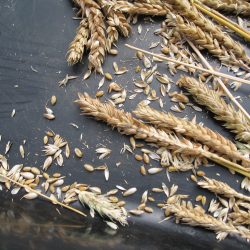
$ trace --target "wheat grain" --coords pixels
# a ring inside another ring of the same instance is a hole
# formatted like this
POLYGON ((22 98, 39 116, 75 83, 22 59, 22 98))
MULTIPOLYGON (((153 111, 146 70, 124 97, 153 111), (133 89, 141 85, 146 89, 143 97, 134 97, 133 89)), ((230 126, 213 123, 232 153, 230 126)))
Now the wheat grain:
POLYGON ((178 222, 179 220, 183 222, 192 226, 197 226, 202 227, 215 232, 217 235, 216 239, 220 240, 224 239, 228 234, 234 235, 238 235, 246 239, 250 239, 250 235, 249 230, 241 228, 236 228, 232 223, 226 223, 222 221, 217 219, 210 215, 205 213, 205 211, 202 207, 198 206, 194 207, 190 202, 181 201, 172 203, 167 204, 165 208, 168 214, 174 214, 174 215, 178 222))
POLYGON ((67 60, 70 66, 77 63, 81 61, 84 53, 84 49, 87 43, 87 42, 89 35, 88 22, 86 18, 84 18, 80 23, 80 24, 77 30, 77 33, 74 39, 71 43, 68 50, 67 55, 67 60))
POLYGON ((188 140, 184 138, 179 138, 174 134, 169 134, 161 130, 155 129, 154 127, 147 125, 132 117, 132 115, 121 110, 116 109, 113 105, 109 104, 102 104, 99 100, 90 98, 87 93, 81 94, 79 92, 79 100, 76 101, 85 115, 89 115, 94 117, 98 120, 101 120, 105 122, 115 128, 117 128, 120 133, 128 135, 134 135, 134 137, 138 139, 142 139, 148 142, 157 144, 159 146, 165 147, 172 151, 174 155, 179 154, 183 156, 190 156, 196 158, 202 156, 220 164, 225 167, 230 168, 246 176, 250 176, 250 175, 245 168, 235 163, 229 161, 213 153, 207 151, 198 145, 192 143, 188 140))
POLYGON ((229 13, 246 16, 249 16, 250 14, 250 5, 248 2, 240 0, 199 0, 199 1, 213 9, 224 12, 229 13))
POLYGON ((150 106, 140 104, 133 113, 139 118, 147 121, 161 129, 166 130, 164 131, 169 132, 169 130, 173 130, 177 133, 182 134, 199 142, 200 142, 221 155, 225 156, 233 161, 240 160, 244 166, 249 165, 250 161, 239 152, 236 147, 232 142, 225 138, 221 135, 208 128, 187 120, 188 119, 179 118, 170 113, 161 112, 149 107, 150 106))
POLYGON ((204 180, 197 182, 197 185, 212 192, 216 194, 223 195, 224 197, 231 198, 233 197, 242 200, 250 202, 250 197, 237 192, 236 190, 235 190, 225 183, 214 179, 210 179, 210 178, 203 176, 204 180))
POLYGON ((186 88, 192 95, 197 102, 198 103, 205 106, 212 112, 215 114, 215 119, 219 120, 224 122, 224 126, 236 134, 236 139, 241 141, 250 142, 250 125, 244 114, 239 110, 238 112, 231 104, 227 104, 218 92, 209 88, 209 87, 200 81, 198 81, 194 78, 186 77, 181 77, 177 84, 186 88))

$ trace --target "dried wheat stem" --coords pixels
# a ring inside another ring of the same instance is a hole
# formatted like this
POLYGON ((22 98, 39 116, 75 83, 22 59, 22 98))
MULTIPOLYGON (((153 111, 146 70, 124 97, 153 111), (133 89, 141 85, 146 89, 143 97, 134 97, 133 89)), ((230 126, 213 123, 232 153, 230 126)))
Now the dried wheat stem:
POLYGON ((209 33, 205 32, 198 26, 194 24, 189 24, 186 22, 184 22, 184 20, 180 15, 176 16, 176 26, 178 31, 183 35, 192 41, 201 48, 206 49, 213 55, 219 59, 222 63, 228 66, 232 65, 236 65, 241 67, 244 69, 248 70, 248 66, 243 63, 242 61, 237 59, 234 55, 235 54, 229 54, 225 48, 219 44, 217 40, 212 37, 209 33))
POLYGON ((196 141, 208 146, 212 150, 221 155, 234 161, 242 161, 242 164, 245 166, 250 164, 250 160, 246 158, 238 151, 236 147, 232 142, 225 138, 221 135, 208 128, 187 120, 188 119, 179 118, 170 113, 161 112, 154 109, 148 106, 140 104, 133 113, 139 118, 147 121, 161 129, 166 131, 173 130, 177 133, 186 136, 195 140, 196 141))
POLYGON ((150 15, 155 16, 165 16, 170 12, 169 8, 164 5, 161 4, 141 3, 136 2, 132 3, 125 1, 118 1, 113 5, 114 9, 123 12, 130 14, 150 15))
POLYGON ((207 15, 211 17, 215 20, 221 25, 223 25, 235 32, 241 36, 247 41, 250 41, 250 33, 246 30, 238 25, 238 24, 227 18, 215 10, 212 9, 207 6, 204 5, 197 0, 193 0, 193 3, 196 8, 207 15))
POLYGON ((205 213, 205 211, 202 207, 198 206, 194 207, 193 206, 190 202, 186 203, 185 201, 181 201, 183 202, 167 204, 166 208, 169 213, 174 214, 174 215, 178 221, 180 220, 186 224, 188 224, 192 226, 197 226, 205 228, 212 231, 216 232, 217 236, 217 239, 221 240, 225 238, 228 234, 234 235, 238 235, 246 239, 250 239, 250 233, 247 231, 240 228, 237 228, 231 224, 223 222, 223 221, 217 219, 210 215, 205 213))
POLYGON ((224 12, 229 13, 231 13, 239 15, 249 16, 250 14, 250 5, 248 2, 239 0, 199 0, 199 1, 213 9, 224 12))
POLYGON ((208 73, 215 76, 221 77, 235 81, 247 84, 250 84, 250 81, 240 78, 236 77, 226 74, 213 70, 206 69, 202 67, 197 66, 193 64, 186 63, 169 57, 164 56, 160 54, 153 53, 131 45, 127 44, 125 44, 125 46, 133 50, 142 52, 149 55, 153 56, 160 59, 164 61, 169 61, 175 63, 179 65, 183 65, 200 71, 208 73))
POLYGON ((84 191, 83 191, 79 193, 79 199, 82 204, 85 204, 90 208, 91 212, 97 211, 96 212, 102 217, 106 217, 113 221, 118 221, 122 226, 127 225, 127 217, 126 210, 116 205, 116 203, 112 203, 108 198, 103 195, 98 195, 90 192, 84 191))
POLYGON ((39 196, 54 203, 74 212, 79 214, 83 216, 87 216, 84 213, 72 207, 60 202, 55 199, 53 199, 30 187, 21 183, 10 178, 2 174, 0 174, 0 176, 17 185, 25 189, 30 191, 31 192, 35 193, 39 196))
POLYGON ((215 119, 219 120, 224 122, 224 126, 229 129, 236 134, 236 139, 241 141, 250 142, 250 126, 249 122, 245 116, 240 110, 236 111, 234 107, 230 104, 227 104, 218 92, 209 88, 208 86, 200 81, 198 81, 194 78, 186 77, 181 77, 177 84, 186 88, 188 91, 200 105, 206 106, 209 110, 215 114, 215 119))
POLYGON ((173 7, 177 12, 179 14, 186 18, 187 18, 188 21, 192 22, 201 28, 202 30, 207 32, 211 34, 213 38, 214 38, 222 45, 229 51, 227 52, 233 53, 238 60, 241 60, 248 64, 250 63, 250 60, 245 51, 243 47, 238 43, 233 40, 230 36, 225 33, 216 25, 200 13, 195 6, 191 5, 189 1, 187 0, 167 0, 169 1, 163 0, 165 1, 169 4, 172 4, 173 7))
POLYGON ((117 128, 120 133, 128 135, 134 135, 138 139, 142 139, 148 142, 157 144, 158 146, 162 146, 167 148, 173 151, 174 154, 178 153, 184 155, 190 156, 199 157, 203 156, 223 166, 234 170, 246 176, 250 176, 250 172, 245 168, 237 164, 227 160, 213 153, 207 151, 190 142, 189 140, 183 138, 181 139, 176 136, 177 135, 169 134, 161 130, 155 129, 154 127, 147 125, 132 117, 130 113, 127 113, 122 110, 116 109, 113 105, 109 104, 105 104, 101 103, 98 99, 93 99, 86 93, 82 94, 79 94, 79 100, 76 101, 85 115, 89 115, 94 117, 98 120, 102 120, 113 127, 117 128))
POLYGON ((104 21, 104 17, 102 13, 99 9, 91 7, 86 10, 86 15, 88 20, 90 33, 90 38, 88 42, 90 46, 89 61, 89 68, 90 70, 94 69, 99 73, 103 73, 102 66, 104 60, 106 49, 106 43, 107 45, 106 37, 106 33, 105 29, 106 29, 104 21))
POLYGON ((71 65, 75 64, 81 61, 84 53, 84 47, 86 46, 89 35, 88 22, 86 18, 84 18, 80 23, 80 24, 77 30, 77 33, 74 39, 71 43, 68 50, 67 55, 67 60, 70 66, 71 65))
POLYGON ((214 179, 211 179, 207 177, 202 177, 205 179, 198 182, 197 183, 199 186, 212 192, 216 194, 221 195, 228 198, 233 198, 233 197, 238 199, 250 202, 250 197, 243 194, 239 193, 235 190, 225 183, 214 179))

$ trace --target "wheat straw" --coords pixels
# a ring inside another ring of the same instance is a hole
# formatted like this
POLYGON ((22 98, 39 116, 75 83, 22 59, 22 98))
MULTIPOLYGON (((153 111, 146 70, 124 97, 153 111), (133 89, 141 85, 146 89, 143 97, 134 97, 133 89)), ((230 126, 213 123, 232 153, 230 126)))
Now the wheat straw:
POLYGON ((197 66, 193 64, 191 64, 176 60, 172 58, 164 56, 159 54, 153 53, 131 45, 127 44, 125 44, 125 46, 133 50, 142 52, 149 55, 153 56, 160 59, 164 61, 169 61, 177 64, 178 65, 183 65, 194 69, 208 73, 215 76, 221 77, 235 81, 247 84, 250 84, 250 81, 236 77, 229 75, 213 70, 206 69, 202 67, 197 66))
POLYGON ((30 187, 21 183, 10 178, 2 174, 0 174, 0 176, 17 185, 25 189, 30 191, 30 192, 34 193, 43 198, 52 202, 52 203, 56 203, 56 204, 61 206, 67 209, 79 214, 83 216, 87 216, 84 213, 72 207, 60 202, 60 201, 57 200, 49 197, 34 189, 33 189, 30 187))

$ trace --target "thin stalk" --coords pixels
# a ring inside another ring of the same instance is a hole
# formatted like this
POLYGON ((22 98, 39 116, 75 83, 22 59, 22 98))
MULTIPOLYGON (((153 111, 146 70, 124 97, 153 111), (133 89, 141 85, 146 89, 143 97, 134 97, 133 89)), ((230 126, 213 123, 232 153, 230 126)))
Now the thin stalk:
POLYGON ((62 203, 61 202, 51 198, 45 195, 30 187, 14 180, 4 175, 0 174, 0 176, 17 185, 21 187, 29 190, 34 193, 35 193, 39 196, 42 197, 47 200, 51 201, 52 203, 56 203, 56 204, 61 206, 65 208, 74 212, 83 216, 85 216, 87 215, 82 212, 72 207, 62 203))
POLYGON ((174 59, 158 54, 150 52, 146 50, 141 49, 128 44, 125 44, 125 46, 133 50, 139 51, 144 53, 155 57, 161 59, 165 61, 169 61, 177 64, 186 66, 201 71, 205 72, 218 77, 222 77, 226 79, 228 79, 239 82, 247 84, 250 84, 250 81, 248 80, 243 79, 226 74, 213 70, 206 69, 198 66, 180 61, 174 59))
POLYGON ((222 25, 223 25, 234 31, 241 36, 247 41, 250 41, 250 33, 240 27, 236 24, 222 15, 218 13, 210 8, 204 5, 198 1, 196 0, 192 0, 194 6, 202 12, 213 18, 219 23, 222 25))
MULTIPOLYGON (((250 115, 248 113, 240 104, 234 97, 228 89, 220 78, 218 78, 217 81, 218 82, 220 86, 224 91, 230 99, 243 113, 250 122, 250 115)), ((196 47, 190 40, 186 39, 189 44, 194 51, 201 60, 203 63, 208 69, 213 71, 213 68, 196 47)))

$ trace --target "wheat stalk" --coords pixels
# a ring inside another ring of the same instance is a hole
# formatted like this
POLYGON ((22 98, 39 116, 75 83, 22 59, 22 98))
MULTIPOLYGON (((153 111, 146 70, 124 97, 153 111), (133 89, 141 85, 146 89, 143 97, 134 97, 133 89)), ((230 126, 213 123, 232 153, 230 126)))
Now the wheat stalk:
POLYGON ((239 193, 235 190, 225 183, 214 179, 211 179, 207 177, 202 177, 205 179, 198 182, 197 183, 199 186, 212 192, 216 194, 221 195, 228 198, 238 198, 238 199, 250 202, 250 197, 243 194, 239 193))
POLYGON ((201 28, 202 30, 207 32, 211 34, 213 38, 214 38, 222 45, 231 53, 233 53, 238 60, 241 60, 248 64, 250 63, 250 60, 245 51, 243 47, 238 43, 233 40, 230 36, 223 32, 220 28, 198 11, 196 7, 190 4, 191 3, 187 0, 168 0, 167 2, 168 4, 172 4, 173 8, 177 11, 177 13, 186 18, 191 22, 192 22, 201 28))
POLYGON ((134 137, 138 139, 142 139, 148 142, 157 144, 159 146, 165 147, 172 151, 173 154, 178 154, 190 156, 195 157, 200 157, 202 156, 215 162, 225 167, 238 172, 246 176, 250 176, 250 174, 247 169, 237 164, 227 160, 213 153, 209 152, 198 146, 192 143, 188 140, 184 138, 180 139, 174 134, 169 134, 161 130, 155 129, 154 127, 147 125, 132 117, 132 115, 121 110, 116 109, 113 105, 101 103, 98 99, 93 99, 86 93, 82 94, 79 94, 79 100, 76 101, 85 115, 89 115, 94 117, 98 120, 102 120, 114 128, 117 128, 120 133, 128 135, 134 135, 134 137))
POLYGON ((133 113, 139 118, 147 121, 161 129, 166 131, 173 130, 177 133, 186 136, 195 140, 196 141, 208 146, 212 150, 221 155, 234 161, 240 160, 244 166, 249 166, 250 160, 246 158, 239 152, 234 144, 230 141, 218 133, 208 128, 187 120, 188 119, 179 118, 170 113, 161 112, 154 109, 148 106, 140 104, 133 113))
POLYGON ((199 206, 196 206, 195 209, 191 203, 191 202, 186 203, 185 201, 181 201, 183 202, 171 203, 166 205, 165 209, 176 217, 177 221, 181 221, 189 225, 202 227, 212 231, 216 232, 217 236, 217 239, 220 240, 224 239, 228 234, 234 235, 238 235, 246 239, 250 239, 250 235, 249 231, 245 228, 243 229, 242 227, 236 228, 233 224, 229 223, 226 223, 220 220, 219 220, 208 214, 206 214, 203 208, 199 206))
POLYGON ((60 201, 57 200, 45 195, 38 191, 26 185, 12 179, 7 176, 0 173, 0 177, 1 177, 13 183, 18 186, 23 188, 28 191, 34 193, 43 198, 47 200, 48 200, 54 204, 54 203, 63 207, 74 212, 83 216, 87 216, 84 213, 72 207, 60 202, 60 201))
POLYGON ((178 65, 182 65, 198 70, 202 72, 205 72, 215 76, 221 77, 243 83, 248 84, 250 84, 250 81, 237 77, 236 77, 226 74, 213 70, 207 69, 203 67, 200 67, 190 63, 186 63, 182 61, 173 59, 174 58, 167 57, 160 54, 153 53, 149 51, 127 44, 125 44, 125 46, 133 50, 142 52, 146 54, 150 55, 156 58, 158 58, 164 61, 168 61, 174 63, 178 65))
POLYGON ((95 193, 84 191, 83 191, 79 193, 79 199, 82 204, 86 204, 90 209, 92 214, 95 210, 101 217, 106 217, 110 219, 112 221, 117 221, 122 225, 127 225, 127 215, 126 210, 116 205, 116 203, 112 203, 108 198, 103 195, 93 194, 95 193))
POLYGON ((125 1, 117 1, 113 6, 115 10, 119 10, 119 11, 134 15, 135 14, 145 15, 160 16, 165 16, 170 12, 169 8, 165 5, 161 4, 156 4, 140 2, 141 3, 136 2, 132 3, 125 1))
POLYGON ((248 66, 244 64, 241 60, 237 60, 233 53, 229 54, 225 48, 219 44, 217 40, 212 37, 209 33, 205 32, 198 26, 194 24, 189 24, 185 22, 181 16, 177 15, 176 18, 176 26, 178 31, 183 35, 192 41, 201 48, 206 49, 213 55, 219 59, 222 63, 228 66, 232 65, 236 65, 241 67, 244 69, 249 70, 248 66))
POLYGON ((250 5, 249 3, 245 1, 233 0, 199 0, 199 1, 208 6, 216 10, 228 13, 239 14, 245 16, 249 16, 250 14, 250 5))
POLYGON ((77 33, 74 39, 71 43, 68 50, 67 55, 67 60, 70 66, 71 65, 75 64, 81 61, 84 53, 84 47, 86 46, 89 35, 88 22, 86 18, 84 18, 80 23, 80 24, 77 30, 77 33))
POLYGON ((250 142, 250 125, 244 114, 240 110, 236 111, 234 107, 230 104, 227 104, 218 92, 209 88, 208 86, 200 81, 198 81, 194 78, 186 77, 182 77, 177 83, 180 87, 181 86, 185 87, 188 91, 200 105, 206 106, 209 110, 215 114, 215 119, 219 120, 224 122, 224 126, 229 129, 236 134, 236 139, 241 141, 250 142))

